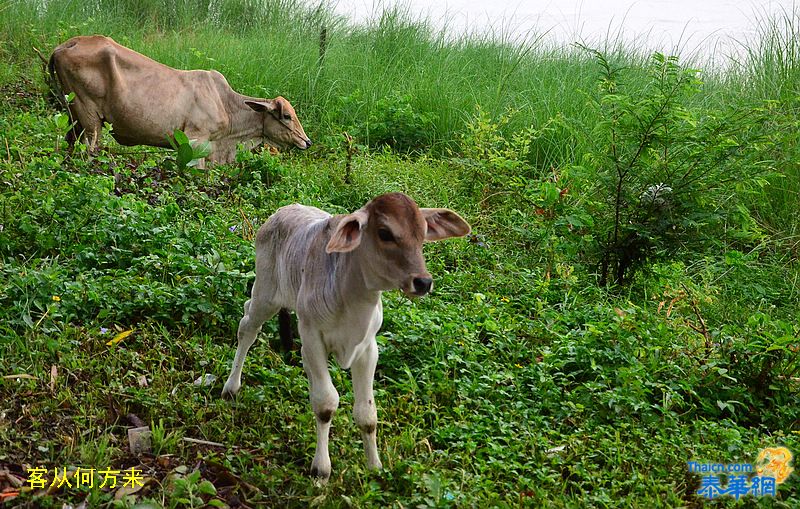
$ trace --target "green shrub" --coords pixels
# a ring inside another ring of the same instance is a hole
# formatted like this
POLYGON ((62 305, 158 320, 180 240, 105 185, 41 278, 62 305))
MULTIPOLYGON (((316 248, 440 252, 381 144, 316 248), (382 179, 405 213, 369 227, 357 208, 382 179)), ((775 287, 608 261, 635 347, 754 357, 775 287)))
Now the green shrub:
POLYGON ((762 108, 707 110, 694 101, 701 88, 697 70, 681 66, 676 58, 654 53, 648 71, 649 78, 643 89, 628 90, 625 85, 625 69, 614 66, 602 53, 594 51, 600 70, 596 91, 590 97, 589 106, 597 111, 600 121, 584 135, 588 148, 580 164, 595 181, 591 191, 598 206, 591 212, 594 217, 601 284, 624 283, 635 268, 646 259, 669 254, 690 241, 701 242, 721 232, 719 225, 726 213, 736 209, 731 203, 731 183, 736 181, 740 194, 758 186, 769 168, 759 156, 771 140, 761 127, 769 113, 762 108))
MULTIPOLYGON (((435 115, 424 113, 418 113, 411 104, 411 97, 407 95, 391 95, 377 100, 369 111, 366 121, 359 125, 351 126, 348 130, 356 139, 362 141, 366 145, 376 148, 387 146, 399 152, 406 152, 419 151, 429 147, 435 136, 435 115)), ((343 108, 352 108, 359 99, 359 94, 346 97, 341 100, 343 108)))

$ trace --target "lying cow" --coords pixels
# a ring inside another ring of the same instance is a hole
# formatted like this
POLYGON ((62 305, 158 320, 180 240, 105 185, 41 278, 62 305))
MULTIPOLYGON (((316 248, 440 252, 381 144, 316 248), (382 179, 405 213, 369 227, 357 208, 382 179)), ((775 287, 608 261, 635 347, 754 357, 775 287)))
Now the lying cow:
POLYGON ((120 144, 170 147, 167 137, 181 129, 191 139, 211 142, 210 161, 223 164, 235 161, 237 144, 248 141, 265 142, 281 147, 296 146, 306 150, 311 144, 290 103, 281 96, 274 99, 261 99, 240 95, 231 88, 222 74, 216 71, 195 70, 187 71, 173 69, 123 46, 105 36, 78 36, 67 41, 53 50, 48 66, 54 83, 59 83, 63 93, 75 93, 74 101, 68 106, 72 120, 77 122, 75 132, 83 131, 83 140, 91 151, 95 148, 104 122, 113 125, 112 135, 120 144))
POLYGON ((353 417, 362 434, 369 468, 381 469, 376 442, 377 413, 373 395, 373 378, 378 356, 375 336, 382 323, 381 291, 399 289, 409 296, 423 296, 431 290, 432 284, 422 253, 423 242, 467 235, 471 227, 457 214, 447 209, 419 208, 413 200, 401 193, 380 195, 352 214, 333 216, 316 208, 295 204, 281 208, 259 229, 256 239, 256 279, 238 329, 238 346, 230 375, 223 388, 223 396, 233 395, 240 389, 242 368, 247 353, 265 321, 281 310, 292 309, 297 312, 303 363, 309 382, 311 405, 316 418, 317 446, 311 470, 312 475, 327 480, 331 471, 328 443, 331 420, 340 399, 328 371, 328 357, 332 352, 341 368, 352 370, 354 398, 353 417))

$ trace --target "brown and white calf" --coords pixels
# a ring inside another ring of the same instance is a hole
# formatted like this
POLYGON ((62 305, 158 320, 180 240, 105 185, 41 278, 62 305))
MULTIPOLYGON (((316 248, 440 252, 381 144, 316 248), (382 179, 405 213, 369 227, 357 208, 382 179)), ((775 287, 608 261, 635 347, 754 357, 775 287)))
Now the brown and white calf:
POLYGON ((328 442, 331 420, 340 398, 328 372, 328 357, 332 353, 341 367, 352 371, 354 398, 353 417, 362 434, 368 466, 375 469, 381 468, 376 441, 377 414, 373 394, 373 378, 378 357, 376 334, 382 323, 381 292, 400 288, 408 296, 423 296, 431 290, 433 284, 421 251, 424 242, 466 235, 471 228, 459 215, 448 209, 418 207, 412 199, 401 193, 391 193, 376 197, 360 209, 350 214, 333 216, 317 208, 295 204, 281 208, 259 229, 256 240, 256 279, 238 329, 238 346, 230 375, 223 389, 223 396, 235 394, 239 390, 244 359, 264 322, 283 308, 296 311, 301 339, 303 366, 309 380, 311 406, 316 417, 317 447, 311 470, 311 474, 326 480, 331 472, 328 442))
POLYGON ((237 144, 245 142, 264 142, 280 147, 296 146, 303 150, 312 144, 302 127, 291 104, 284 98, 264 99, 245 96, 235 92, 220 72, 201 70, 177 70, 155 61, 104 36, 76 36, 55 48, 49 60, 49 68, 53 82, 65 93, 75 93, 74 101, 68 107, 72 119, 77 122, 74 134, 83 133, 83 140, 91 151, 95 148, 104 121, 113 125, 112 136, 122 145, 146 145, 169 148, 167 137, 181 129, 191 139, 211 142, 210 161, 223 164, 235 161, 237 144))

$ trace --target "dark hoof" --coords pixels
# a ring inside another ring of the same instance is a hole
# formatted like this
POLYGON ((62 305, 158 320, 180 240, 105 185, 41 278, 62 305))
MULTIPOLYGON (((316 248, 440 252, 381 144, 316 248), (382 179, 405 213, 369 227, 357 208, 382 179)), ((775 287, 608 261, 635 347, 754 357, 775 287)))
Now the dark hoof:
POLYGON ((330 476, 330 471, 324 472, 320 470, 316 467, 312 467, 310 471, 310 474, 312 477, 324 482, 328 480, 330 476))

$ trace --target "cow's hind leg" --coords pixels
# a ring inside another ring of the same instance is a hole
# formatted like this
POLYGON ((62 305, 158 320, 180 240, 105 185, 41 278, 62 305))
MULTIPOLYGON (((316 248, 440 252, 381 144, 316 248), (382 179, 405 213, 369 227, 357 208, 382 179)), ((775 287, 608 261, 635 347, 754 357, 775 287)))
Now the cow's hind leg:
POLYGON ((304 325, 302 320, 299 321, 299 329, 302 345, 301 351, 303 362, 303 366, 309 381, 310 398, 316 422, 317 442, 315 454, 311 469, 311 475, 325 481, 329 478, 331 471, 331 464, 328 447, 329 433, 333 416, 338 407, 339 395, 332 383, 328 368, 328 354, 319 331, 304 325))
POLYGON ((238 345, 231 371, 222 391, 222 396, 232 396, 237 393, 241 385, 241 375, 244 361, 248 351, 254 342, 264 322, 276 314, 281 307, 272 302, 272 296, 267 293, 271 290, 263 287, 267 282, 260 283, 260 278, 257 277, 251 293, 251 298, 244 304, 244 315, 240 321, 237 334, 238 340, 238 345))
POLYGON ((374 402, 373 387, 374 374, 378 358, 377 344, 373 338, 371 343, 352 364, 351 371, 354 396, 353 414, 355 423, 360 429, 365 450, 368 468, 379 470, 382 466, 378 455, 376 438, 377 416, 376 406, 374 402))
POLYGON ((78 141, 83 128, 79 121, 70 113, 70 118, 71 126, 65 135, 65 139, 68 144, 70 150, 73 150, 76 142, 78 141))

